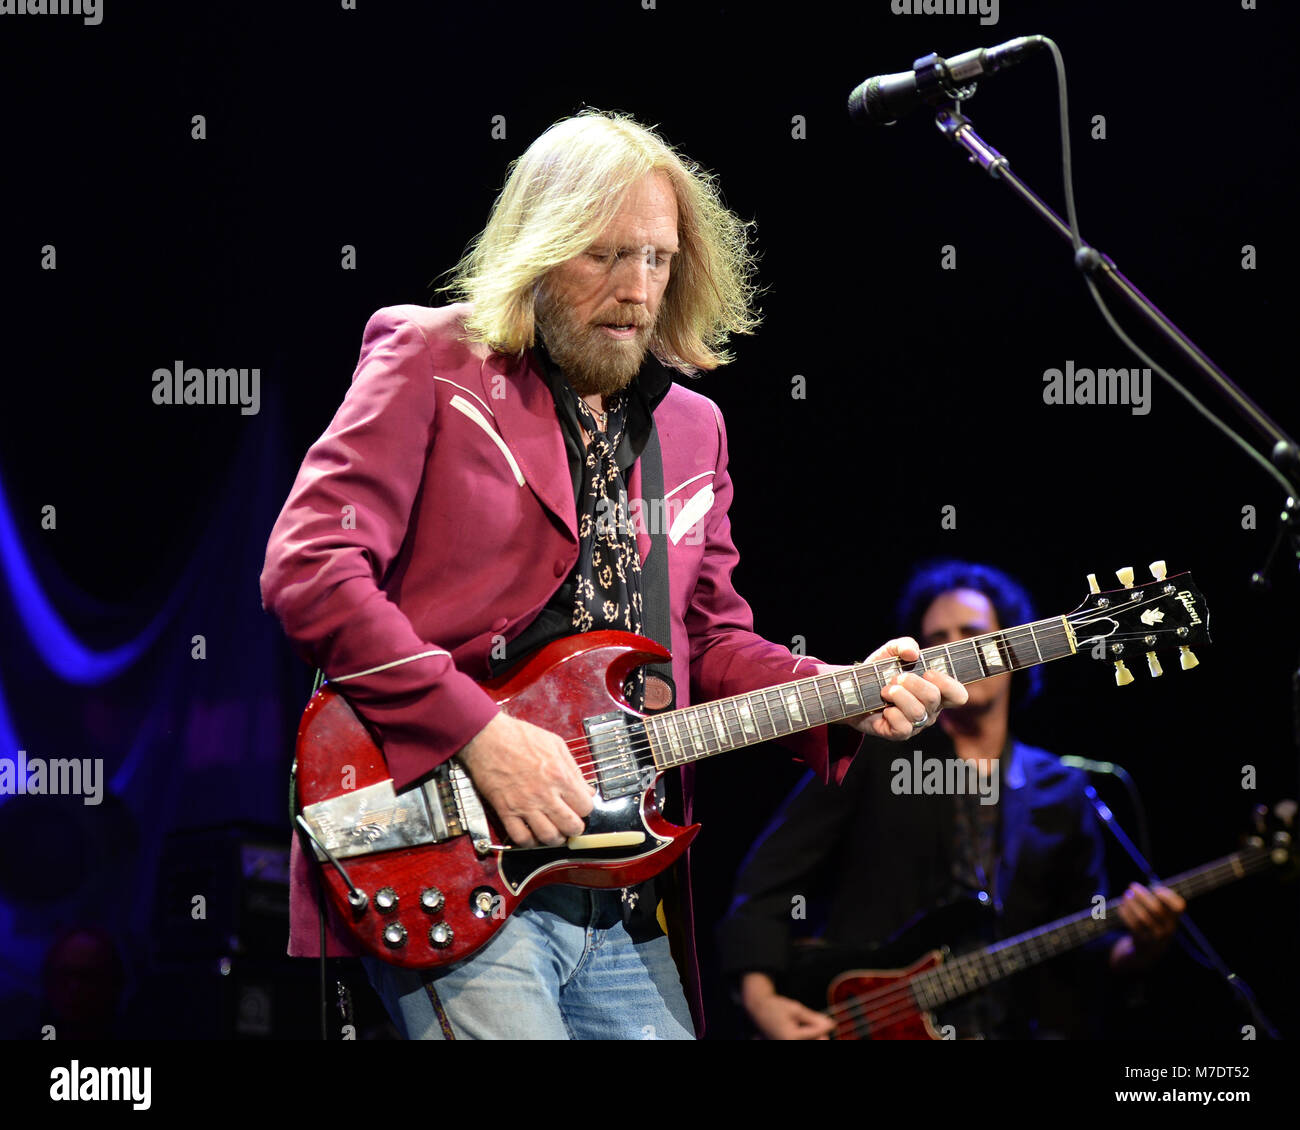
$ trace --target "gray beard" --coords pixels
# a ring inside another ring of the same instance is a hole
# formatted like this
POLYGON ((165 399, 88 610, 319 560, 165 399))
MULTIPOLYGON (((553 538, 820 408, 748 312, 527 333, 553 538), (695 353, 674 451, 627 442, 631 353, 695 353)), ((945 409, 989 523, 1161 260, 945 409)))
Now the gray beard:
POLYGON ((538 295, 535 308, 535 322, 548 352, 579 396, 594 395, 609 396, 627 387, 643 365, 654 326, 639 326, 635 338, 624 342, 609 339, 598 327, 578 324, 568 308, 556 303, 544 291, 538 295))

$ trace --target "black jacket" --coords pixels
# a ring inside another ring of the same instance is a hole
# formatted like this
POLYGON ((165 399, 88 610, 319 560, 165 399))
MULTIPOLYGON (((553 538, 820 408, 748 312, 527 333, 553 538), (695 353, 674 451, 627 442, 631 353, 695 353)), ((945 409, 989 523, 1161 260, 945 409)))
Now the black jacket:
MULTIPOLYGON (((883 943, 917 916, 951 901, 960 891, 953 877, 955 796, 899 793, 902 767, 918 751, 926 758, 955 758, 951 741, 936 726, 908 746, 872 741, 859 754, 841 786, 825 786, 809 775, 798 785, 742 865, 729 913, 718 931, 723 969, 734 977, 752 969, 771 973, 779 983, 790 966, 795 940, 813 935, 836 945, 861 948, 883 943)), ((997 878, 990 893, 998 908, 991 933, 1003 938, 1089 907, 1094 895, 1105 894, 1104 851, 1096 816, 1085 794, 1086 778, 1048 753, 1012 740, 1000 758, 997 878)), ((1090 1005, 1110 938, 1078 954, 1058 957, 994 990, 1001 1018, 992 1036, 1092 1035, 1095 1018, 1090 1005)))

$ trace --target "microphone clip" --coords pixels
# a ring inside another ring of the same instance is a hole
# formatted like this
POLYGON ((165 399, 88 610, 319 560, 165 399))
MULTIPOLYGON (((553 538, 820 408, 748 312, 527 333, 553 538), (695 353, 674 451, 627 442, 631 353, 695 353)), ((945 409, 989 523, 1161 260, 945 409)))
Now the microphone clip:
POLYGON ((932 52, 913 61, 917 92, 927 104, 936 105, 946 100, 958 103, 970 99, 976 93, 976 84, 972 82, 960 87, 950 71, 947 60, 932 52))

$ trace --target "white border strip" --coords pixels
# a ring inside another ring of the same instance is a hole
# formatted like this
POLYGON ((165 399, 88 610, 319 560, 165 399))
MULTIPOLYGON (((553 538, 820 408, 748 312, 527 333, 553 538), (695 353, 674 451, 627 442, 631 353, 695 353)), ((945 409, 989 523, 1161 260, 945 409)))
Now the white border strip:
POLYGON ((691 483, 703 477, 716 474, 714 471, 706 471, 684 481, 671 490, 666 492, 664 496, 666 498, 670 497, 691 483))
POLYGON ((451 398, 450 404, 478 424, 496 445, 508 461, 519 486, 525 486, 525 480, 515 459, 505 443, 492 427, 484 416, 471 404, 462 397, 456 395, 451 398))
POLYGON ((434 376, 434 380, 449 384, 465 392, 474 397, 494 419, 495 415, 485 401, 471 390, 466 387, 448 379, 434 376))
POLYGON ((684 535, 712 509, 715 497, 711 484, 707 484, 691 497, 673 521, 667 536, 675 546, 684 535))
POLYGON ((442 649, 433 649, 428 651, 347 675, 338 676, 329 678, 328 682, 340 682, 372 674, 420 659, 437 655, 442 655, 450 657, 450 653, 442 649))

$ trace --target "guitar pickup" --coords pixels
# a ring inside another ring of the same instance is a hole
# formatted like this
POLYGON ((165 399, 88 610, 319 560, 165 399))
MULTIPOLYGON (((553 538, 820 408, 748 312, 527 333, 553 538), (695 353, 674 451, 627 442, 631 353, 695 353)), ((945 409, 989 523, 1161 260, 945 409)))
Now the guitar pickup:
MULTIPOLYGON (((633 750, 634 730, 621 710, 585 719, 584 724, 592 763, 596 770, 601 793, 605 799, 610 800, 639 793, 643 788, 641 769, 633 750)), ((637 731, 644 733, 643 728, 638 726, 637 731)))

